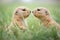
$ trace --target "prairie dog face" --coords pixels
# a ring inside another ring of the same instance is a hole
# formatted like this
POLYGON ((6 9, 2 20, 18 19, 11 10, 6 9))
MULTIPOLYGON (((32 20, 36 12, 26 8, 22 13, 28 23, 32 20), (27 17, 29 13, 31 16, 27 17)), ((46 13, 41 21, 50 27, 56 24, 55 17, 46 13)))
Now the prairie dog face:
POLYGON ((40 7, 41 8, 37 8, 32 11, 33 15, 38 18, 40 18, 44 17, 49 16, 49 12, 46 8, 40 7))
POLYGON ((22 17, 27 18, 30 14, 31 12, 28 8, 24 7, 18 7, 15 11, 15 15, 17 16, 21 16, 19 17, 24 16, 22 17))

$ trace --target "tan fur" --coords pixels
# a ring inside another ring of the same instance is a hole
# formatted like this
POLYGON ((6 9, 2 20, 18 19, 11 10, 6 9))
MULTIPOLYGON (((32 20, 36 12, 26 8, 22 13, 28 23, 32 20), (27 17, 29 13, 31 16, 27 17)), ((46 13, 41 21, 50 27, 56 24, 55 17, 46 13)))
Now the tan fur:
POLYGON ((30 10, 28 8, 24 7, 20 7, 16 8, 16 10, 14 12, 12 19, 12 21, 9 27, 13 26, 12 27, 16 24, 18 25, 20 29, 25 30, 26 29, 26 25, 24 21, 24 19, 26 19, 30 14, 30 10))
POLYGON ((55 19, 54 21, 50 14, 49 10, 43 7, 38 7, 40 8, 37 8, 32 11, 34 16, 38 18, 40 20, 41 20, 44 25, 44 26, 49 27, 50 25, 54 25, 60 29, 60 25, 57 23, 56 23, 55 19), (39 9, 41 10, 38 10, 39 9))

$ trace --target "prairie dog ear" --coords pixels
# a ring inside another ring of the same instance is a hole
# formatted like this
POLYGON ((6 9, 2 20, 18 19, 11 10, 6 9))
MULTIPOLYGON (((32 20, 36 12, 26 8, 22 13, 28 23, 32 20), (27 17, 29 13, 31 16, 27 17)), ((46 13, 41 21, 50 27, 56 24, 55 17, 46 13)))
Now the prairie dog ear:
POLYGON ((14 12, 17 13, 18 13, 18 11, 14 12))
POLYGON ((17 15, 18 13, 18 12, 17 8, 16 8, 13 13, 15 14, 12 15, 17 15))
POLYGON ((47 8, 45 12, 47 14, 45 15, 50 15, 50 12, 47 8))
POLYGON ((48 11, 45 11, 46 15, 49 15, 48 11))
POLYGON ((22 11, 18 8, 16 10, 15 8, 14 14, 17 15, 22 11))
POLYGON ((18 11, 15 11, 15 15, 19 14, 18 13, 18 11))

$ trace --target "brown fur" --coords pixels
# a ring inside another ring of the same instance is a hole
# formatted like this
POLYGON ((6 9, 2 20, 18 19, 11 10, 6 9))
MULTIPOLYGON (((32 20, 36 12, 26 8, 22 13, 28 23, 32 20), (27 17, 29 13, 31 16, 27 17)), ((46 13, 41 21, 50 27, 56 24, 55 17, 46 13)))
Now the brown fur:
POLYGON ((14 26, 16 24, 21 28, 19 29, 25 30, 26 29, 26 25, 24 21, 24 19, 26 19, 30 14, 30 10, 28 8, 24 7, 20 7, 16 8, 16 10, 14 12, 13 16, 12 21, 9 27, 14 26))
POLYGON ((38 18, 40 20, 41 20, 44 25, 44 26, 49 27, 50 25, 54 25, 60 29, 60 25, 57 23, 56 23, 55 19, 54 21, 50 14, 49 10, 43 7, 38 7, 40 8, 37 8, 32 11, 34 16, 38 18))

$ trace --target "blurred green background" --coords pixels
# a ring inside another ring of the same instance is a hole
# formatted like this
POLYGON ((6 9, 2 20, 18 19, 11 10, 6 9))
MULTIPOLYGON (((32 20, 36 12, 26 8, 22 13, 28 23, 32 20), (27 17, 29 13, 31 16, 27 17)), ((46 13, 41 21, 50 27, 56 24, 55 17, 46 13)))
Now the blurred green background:
POLYGON ((0 40, 60 40, 60 36, 59 31, 58 33, 55 27, 49 28, 48 29, 46 28, 41 24, 40 25, 40 21, 36 18, 35 18, 31 12, 30 16, 24 21, 26 21, 29 29, 24 32, 17 27, 19 26, 14 26, 16 27, 12 28, 12 32, 8 33, 8 31, 5 31, 8 26, 11 22, 12 18, 12 15, 16 7, 24 6, 32 10, 37 7, 45 7, 50 10, 51 14, 51 15, 56 22, 59 23, 60 23, 60 0, 0 0, 0 40))

